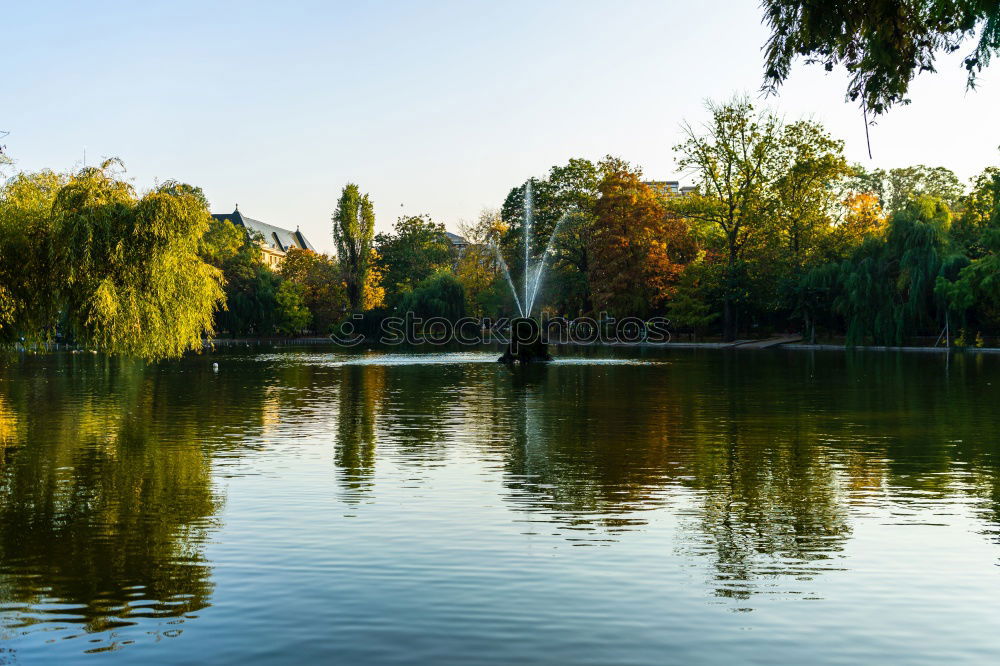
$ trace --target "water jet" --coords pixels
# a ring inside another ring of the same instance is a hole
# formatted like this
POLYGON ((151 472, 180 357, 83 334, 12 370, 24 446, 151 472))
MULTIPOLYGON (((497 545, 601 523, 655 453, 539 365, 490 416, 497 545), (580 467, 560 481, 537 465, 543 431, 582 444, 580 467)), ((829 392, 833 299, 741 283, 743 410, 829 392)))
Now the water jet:
POLYGON ((566 217, 566 213, 560 216, 553 228, 546 246, 538 258, 532 263, 531 248, 531 229, 533 221, 533 199, 532 182, 529 178, 524 187, 523 218, 524 250, 524 278, 523 297, 519 295, 508 267, 497 245, 493 242, 492 247, 510 288, 520 317, 511 323, 511 337, 506 351, 497 361, 510 365, 514 363, 530 363, 551 361, 551 356, 548 351, 548 342, 537 322, 533 321, 531 313, 543 281, 546 259, 551 252, 556 236, 566 217), (527 322, 533 322, 533 326, 521 326, 527 322))

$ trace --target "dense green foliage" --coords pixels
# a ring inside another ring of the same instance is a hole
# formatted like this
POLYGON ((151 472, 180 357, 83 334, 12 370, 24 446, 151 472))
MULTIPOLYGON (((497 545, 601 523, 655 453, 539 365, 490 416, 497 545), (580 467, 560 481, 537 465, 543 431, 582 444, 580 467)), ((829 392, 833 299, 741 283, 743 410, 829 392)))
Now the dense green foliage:
POLYGON ((172 357, 201 346, 201 338, 213 331, 213 313, 223 300, 221 271, 202 260, 198 250, 210 220, 204 195, 196 188, 169 181, 138 199, 130 185, 117 175, 110 160, 98 168, 86 168, 69 178, 45 172, 15 176, 0 192, 0 290, 4 305, 0 309, 0 334, 8 343, 22 339, 34 342, 51 340, 58 330, 75 343, 95 349, 150 358, 172 357))
POLYGON ((22 338, 32 342, 48 339, 54 334, 54 328, 60 311, 58 299, 51 297, 55 276, 53 264, 53 228, 52 205, 57 193, 67 182, 67 177, 47 171, 33 174, 19 174, 6 183, 0 192, 0 342, 9 343, 22 338))
MULTIPOLYGON (((550 302, 558 311, 576 314, 592 310, 591 294, 588 276, 591 269, 590 236, 595 217, 595 207, 600 196, 599 187, 603 174, 621 165, 620 161, 609 159, 595 164, 585 159, 573 158, 565 165, 552 167, 545 178, 532 180, 533 218, 531 244, 533 260, 537 260, 552 239, 552 256, 547 257, 550 302), (558 224, 559 234, 552 236, 558 224)), ((502 206, 496 229, 503 232, 495 234, 493 241, 502 251, 514 280, 520 285, 523 281, 524 234, 523 230, 525 185, 510 190, 502 206)))
MULTIPOLYGON (((731 339, 797 331, 811 340, 826 336, 852 343, 903 344, 940 337, 967 343, 1000 333, 1000 289, 996 249, 1000 246, 1000 171, 991 166, 975 179, 969 192, 948 168, 921 166, 869 171, 845 161, 842 144, 813 121, 785 122, 771 112, 757 110, 747 98, 709 105, 708 122, 687 126, 687 137, 677 148, 679 165, 695 177, 696 189, 680 194, 641 180, 640 171, 613 156, 595 164, 578 158, 531 182, 534 201, 532 259, 537 261, 550 238, 553 247, 538 305, 552 314, 666 315, 676 331, 731 339)), ((457 266, 470 313, 516 312, 498 255, 507 261, 515 287, 522 289, 525 185, 511 189, 497 218, 488 216, 463 231, 476 239, 457 266), (468 295, 499 293, 487 309, 468 295)))
POLYGON ((897 103, 905 103, 910 82, 920 73, 935 70, 935 58, 939 52, 950 53, 959 50, 966 39, 978 35, 979 42, 963 59, 969 75, 969 86, 974 87, 976 77, 1000 48, 1000 3, 995 0, 869 0, 865 2, 842 0, 764 0, 765 20, 772 30, 766 48, 765 85, 773 90, 788 78, 793 61, 800 56, 812 63, 820 63, 829 71, 841 64, 851 76, 847 91, 848 98, 879 115, 897 103))
POLYGON ((342 318, 347 308, 345 287, 340 277, 340 270, 335 260, 329 256, 306 250, 291 248, 279 267, 281 276, 297 286, 301 293, 303 302, 309 313, 308 326, 317 333, 326 333, 342 318))
POLYGON ((371 271, 373 258, 372 247, 375 220, 373 204, 367 194, 362 195, 357 185, 350 182, 344 187, 333 216, 333 238, 346 285, 348 301, 353 309, 358 310, 362 309, 365 299, 365 286, 371 271))
POLYGON ((904 208, 910 200, 923 195, 927 195, 940 199, 953 210, 963 206, 964 187, 956 175, 945 167, 928 167, 922 164, 910 167, 889 169, 890 170, 876 169, 869 171, 859 168, 855 169, 853 188, 876 195, 882 208, 887 214, 892 215, 904 208))
POLYGON ((948 237, 951 215, 944 203, 928 196, 908 202, 906 207, 894 216, 885 239, 869 238, 843 263, 839 279, 842 292, 838 300, 838 308, 847 319, 847 339, 849 344, 872 340, 877 344, 900 345, 908 335, 924 330, 932 330, 939 319, 939 304, 933 291, 937 277, 957 273, 956 266, 962 259, 952 253, 948 237))
POLYGON ((465 316, 465 297, 463 287, 450 271, 439 271, 416 285, 414 289, 405 293, 401 298, 397 310, 401 312, 412 312, 415 316, 423 318, 438 317, 453 320, 465 316))
POLYGON ((311 251, 290 248, 276 272, 264 264, 259 244, 262 239, 248 236, 243 230, 226 221, 215 220, 203 239, 202 250, 203 256, 222 270, 226 287, 226 309, 217 315, 218 328, 233 336, 252 337, 299 334, 307 330, 322 334, 328 332, 331 326, 341 319, 347 307, 345 291, 340 269, 334 259, 311 251))
POLYGON ((453 260, 451 244, 445 234, 444 225, 436 223, 427 216, 409 216, 398 218, 392 233, 377 234, 374 241, 383 286, 386 290, 387 305, 394 306, 401 295, 410 291, 418 284, 437 271, 449 267, 453 260))
MULTIPOLYGON (((531 262, 547 268, 527 280, 538 287, 533 312, 567 316, 668 316, 675 331, 696 337, 757 338, 783 331, 859 344, 897 345, 939 339, 960 344, 994 344, 1000 321, 1000 167, 988 167, 966 188, 952 171, 928 165, 868 170, 846 162, 843 144, 814 121, 787 122, 739 97, 709 106, 706 122, 685 125, 686 137, 676 148, 678 164, 695 183, 679 192, 674 184, 643 180, 642 170, 612 155, 596 162, 576 157, 532 180, 531 262)), ((226 220, 212 219, 200 189, 170 181, 139 197, 109 163, 68 176, 47 171, 13 176, 0 188, 0 345, 61 340, 89 348, 150 358, 175 357, 215 333, 258 337, 327 333, 352 313, 366 313, 364 329, 373 332, 384 317, 409 311, 420 317, 509 317, 519 310, 509 285, 524 293, 525 182, 510 189, 499 211, 484 210, 476 222, 459 225, 466 243, 452 244, 443 225, 424 215, 398 218, 393 230, 374 235, 374 203, 353 184, 345 186, 332 219, 337 257, 291 248, 275 271, 264 262, 262 240, 226 220)))
POLYGON ((243 228, 209 216, 207 200, 199 188, 170 181, 139 198, 116 170, 117 162, 111 160, 100 167, 84 169, 70 176, 47 171, 17 174, 0 187, 0 345, 24 344, 34 346, 56 340, 91 349, 152 359, 175 357, 187 350, 201 349, 203 339, 217 331, 236 336, 296 335, 307 330, 323 333, 343 317, 347 307, 340 267, 331 258, 308 251, 291 249, 278 274, 264 264, 259 238, 249 237, 243 228))

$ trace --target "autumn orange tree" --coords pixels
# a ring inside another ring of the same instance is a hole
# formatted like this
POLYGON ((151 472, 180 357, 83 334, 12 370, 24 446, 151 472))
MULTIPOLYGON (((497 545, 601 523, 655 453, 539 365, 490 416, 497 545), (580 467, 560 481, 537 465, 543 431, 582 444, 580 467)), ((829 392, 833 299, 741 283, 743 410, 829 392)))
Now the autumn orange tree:
POLYGON ((695 256, 696 249, 685 220, 667 211, 654 191, 640 180, 641 172, 621 160, 607 164, 603 178, 599 186, 600 197, 595 204, 595 216, 589 240, 590 267, 589 278, 594 308, 618 315, 644 316, 661 309, 670 295, 685 264, 695 256))

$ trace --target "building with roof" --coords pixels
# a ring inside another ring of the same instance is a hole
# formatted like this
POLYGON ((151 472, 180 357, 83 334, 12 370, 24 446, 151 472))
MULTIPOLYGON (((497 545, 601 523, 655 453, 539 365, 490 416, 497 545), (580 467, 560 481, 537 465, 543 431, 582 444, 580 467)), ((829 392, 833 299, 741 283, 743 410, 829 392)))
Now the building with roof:
POLYGON ((681 187, 678 181, 643 181, 643 183, 652 189, 658 194, 662 196, 687 195, 694 193, 698 189, 694 186, 687 186, 681 187))
POLYGON ((447 239, 458 255, 460 256, 469 245, 469 242, 463 237, 447 231, 445 233, 447 239))
POLYGON ((671 195, 679 193, 679 181, 643 181, 643 184, 649 187, 659 194, 664 195, 671 195))
POLYGON ((470 245, 469 241, 463 237, 452 232, 444 231, 445 237, 452 249, 452 261, 453 267, 457 270, 459 262, 470 245))
POLYGON ((239 210, 238 205, 232 214, 212 214, 213 218, 226 221, 243 228, 250 237, 257 236, 262 250, 264 263, 271 268, 277 268, 289 249, 294 248, 316 251, 311 244, 297 228, 293 231, 272 225, 243 215, 239 210))

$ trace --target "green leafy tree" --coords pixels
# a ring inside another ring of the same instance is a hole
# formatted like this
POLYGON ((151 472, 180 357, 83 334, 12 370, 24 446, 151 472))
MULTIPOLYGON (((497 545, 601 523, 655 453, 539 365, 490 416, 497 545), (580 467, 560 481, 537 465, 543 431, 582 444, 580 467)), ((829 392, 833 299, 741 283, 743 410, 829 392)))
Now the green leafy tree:
POLYGON ((965 258, 951 247, 948 232, 952 216, 944 203, 931 197, 921 197, 910 202, 894 216, 885 240, 870 237, 841 268, 840 291, 837 306, 847 320, 847 342, 852 345, 871 339, 875 344, 900 345, 910 336, 920 333, 934 333, 943 313, 941 290, 936 288, 938 277, 953 278, 965 258))
POLYGON ((969 88, 974 87, 977 75, 1000 47, 1000 4, 993 0, 873 0, 865 2, 842 0, 766 0, 762 3, 771 34, 766 45, 765 87, 774 90, 788 78, 793 62, 801 56, 809 63, 821 63, 827 71, 842 65, 851 76, 846 97, 878 115, 895 105, 908 103, 907 94, 911 81, 921 72, 934 72, 937 54, 958 51, 966 39, 978 34, 979 42, 964 58, 969 88))
POLYGON ((200 349, 202 337, 213 332, 213 312, 223 303, 222 272, 202 260, 198 248, 211 219, 201 190, 170 181, 137 200, 130 186, 114 174, 110 160, 98 168, 83 169, 58 192, 53 205, 55 274, 64 280, 59 291, 64 307, 66 328, 77 342, 100 350, 152 358, 180 356, 185 350, 200 349))
POLYGON ((290 281, 301 289, 303 301, 311 316, 312 329, 320 333, 325 333, 342 318, 347 308, 346 293, 336 261, 327 255, 296 248, 290 248, 280 266, 280 274, 286 281, 290 281))
POLYGON ((374 240, 383 286, 386 292, 385 299, 389 306, 396 304, 403 294, 411 290, 419 283, 437 271, 448 268, 453 262, 453 252, 451 244, 446 235, 444 225, 435 222, 425 215, 400 217, 395 224, 393 232, 378 234, 374 240))
POLYGON ((869 193, 876 196, 881 207, 890 217, 905 208, 909 201, 922 196, 929 196, 940 199, 954 211, 962 208, 964 201, 964 187, 954 172, 944 167, 930 167, 923 165, 895 168, 889 170, 879 169, 867 170, 860 165, 854 165, 852 177, 847 180, 846 189, 857 194, 869 193))
POLYGON ((309 326, 312 316, 306 304, 303 287, 289 280, 281 280, 275 295, 277 332, 286 335, 295 335, 300 333, 309 326))
POLYGON ((982 257, 988 253, 993 231, 1000 228, 1000 167, 988 167, 974 179, 971 190, 962 203, 962 211, 952 228, 953 237, 964 247, 967 254, 973 259, 982 257))
MULTIPOLYGON (((571 158, 566 165, 552 167, 545 179, 532 179, 533 211, 531 247, 533 261, 537 260, 552 239, 552 255, 547 258, 546 290, 558 309, 565 312, 588 311, 592 309, 588 279, 590 268, 590 238, 602 176, 620 162, 608 156, 596 165, 588 159, 571 158), (558 225, 558 233, 552 235, 558 225)), ((500 212, 505 232, 497 238, 516 284, 523 284, 524 245, 524 207, 525 185, 521 184, 508 193, 500 212)))
POLYGON ((840 323, 834 305, 840 293, 840 265, 834 262, 812 266, 800 279, 796 285, 798 300, 798 310, 805 322, 805 333, 810 343, 815 343, 819 325, 831 331, 840 323))
POLYGON ((963 265, 956 278, 945 275, 939 276, 936 281, 936 294, 943 298, 950 312, 954 313, 963 327, 968 327, 972 322, 978 326, 991 326, 995 328, 1000 322, 1000 229, 993 228, 984 235, 985 254, 963 265))
POLYGON ((247 244, 248 237, 245 229, 225 220, 211 218, 208 228, 200 240, 199 251, 204 261, 216 267, 221 269, 241 252, 247 244))
POLYGON ((852 172, 843 154, 843 142, 833 139, 818 122, 800 121, 784 125, 779 143, 779 163, 776 177, 769 189, 773 232, 766 235, 753 271, 758 283, 763 286, 756 289, 758 295, 767 294, 763 310, 779 317, 801 318, 806 329, 811 328, 811 308, 807 307, 801 281, 811 268, 826 259, 825 252, 830 246, 836 217, 841 210, 841 185, 852 172))
POLYGON ((799 121, 784 126, 779 144, 780 160, 777 176, 771 187, 772 201, 772 217, 776 225, 776 234, 769 239, 778 242, 782 256, 797 274, 812 262, 823 243, 825 236, 831 233, 835 214, 840 207, 840 194, 838 185, 852 173, 843 153, 844 143, 832 138, 820 124, 809 121, 799 121))
POLYGON ((949 169, 942 167, 928 167, 923 164, 910 167, 890 169, 887 175, 886 199, 883 203, 883 207, 891 216, 903 209, 909 201, 922 196, 930 196, 942 200, 950 209, 955 210, 961 207, 964 188, 957 176, 949 169))
POLYGON ((455 270, 456 277, 462 285, 466 300, 465 310, 475 317, 497 316, 505 312, 509 314, 514 307, 493 246, 505 228, 498 210, 484 209, 474 223, 460 223, 460 232, 469 244, 459 258, 455 270))
POLYGON ((215 238, 222 237, 223 241, 216 249, 211 251, 220 262, 225 284, 225 307, 217 316, 218 327, 233 336, 267 336, 273 334, 278 324, 276 295, 280 284, 280 277, 264 264, 260 247, 262 237, 258 234, 249 234, 226 221, 220 221, 220 225, 227 225, 237 231, 238 237, 232 237, 222 228, 218 229, 215 238), (239 240, 234 250, 230 243, 239 240))
POLYGON ((0 187, 0 343, 10 343, 23 338, 29 342, 45 342, 54 335, 59 311, 58 282, 52 260, 54 233, 53 228, 52 205, 58 192, 68 182, 68 177, 48 171, 29 174, 18 174, 0 187))
POLYGON ((220 328, 229 332, 233 337, 246 336, 272 336, 279 325, 277 294, 281 281, 278 275, 265 266, 259 260, 231 273, 226 285, 226 308, 218 318, 220 328))
POLYGON ((465 316, 465 296, 463 286, 454 275, 447 271, 440 271, 420 282, 413 290, 403 295, 398 306, 400 310, 413 313, 419 318, 442 317, 453 321, 465 316))
POLYGON ((690 330, 692 340, 696 340, 700 332, 712 324, 720 316, 713 298, 720 292, 720 265, 698 260, 688 265, 680 277, 677 287, 667 307, 667 314, 672 328, 690 330))
POLYGON ((693 195, 676 198, 673 208, 679 214, 706 227, 709 234, 718 240, 727 272, 723 297, 723 333, 726 340, 735 340, 742 264, 746 248, 759 243, 772 226, 770 187, 779 174, 782 124, 773 113, 756 110, 748 98, 738 97, 722 104, 708 103, 710 119, 701 130, 685 123, 686 140, 674 148, 679 152, 678 165, 694 175, 698 182, 698 190, 693 195))
POLYGON ((205 262, 200 255, 201 240, 210 223, 206 200, 200 189, 170 181, 139 198, 116 170, 117 160, 109 160, 97 168, 86 168, 69 178, 46 172, 19 175, 3 186, 0 196, 0 246, 0 288, 6 304, 0 308, 0 338, 39 341, 49 340, 58 327, 67 338, 85 346, 112 353, 140 356, 151 359, 178 356, 186 350, 200 348, 202 337, 212 333, 214 311, 222 305, 222 276, 219 269, 205 262))
POLYGON ((338 260, 344 277, 349 305, 356 311, 363 309, 365 304, 365 290, 372 267, 374 227, 375 220, 373 204, 367 194, 362 194, 356 184, 348 183, 343 189, 332 218, 333 226, 333 234, 338 260))

